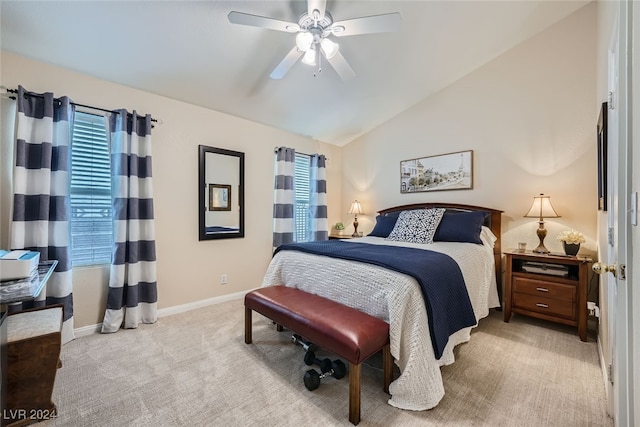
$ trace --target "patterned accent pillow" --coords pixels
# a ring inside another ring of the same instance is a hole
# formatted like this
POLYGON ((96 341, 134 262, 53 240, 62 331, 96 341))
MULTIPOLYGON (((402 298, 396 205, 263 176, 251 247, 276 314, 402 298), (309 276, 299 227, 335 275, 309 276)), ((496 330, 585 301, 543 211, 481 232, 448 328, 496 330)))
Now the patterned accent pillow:
POLYGON ((421 209, 402 211, 393 229, 386 240, 397 241, 401 241, 413 243, 433 243, 433 238, 445 211, 445 208, 434 208, 430 209, 421 209))

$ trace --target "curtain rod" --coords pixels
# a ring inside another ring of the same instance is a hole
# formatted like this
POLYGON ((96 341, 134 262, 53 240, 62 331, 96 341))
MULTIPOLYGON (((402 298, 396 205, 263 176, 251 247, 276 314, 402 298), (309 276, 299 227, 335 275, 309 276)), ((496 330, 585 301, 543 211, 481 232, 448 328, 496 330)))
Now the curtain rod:
MULTIPOLYGON (((72 102, 71 101, 71 105, 105 112, 120 114, 120 112, 116 110, 111 110, 105 109, 98 107, 72 102)), ((17 94, 19 90, 15 89, 6 89, 7 93, 17 94)), ((44 95, 30 92, 30 96, 44 97, 44 95)), ((158 123, 157 119, 152 118, 151 121, 155 123, 158 123)), ((10 96, 8 97, 15 100, 17 98, 14 96, 10 96)), ((53 99, 59 99, 58 97, 53 99)))
MULTIPOLYGON (((276 146, 275 148, 274 146, 274 153, 277 153, 278 149, 283 148, 287 148, 285 147, 280 147, 276 146)), ((301 152, 296 151, 297 154, 306 155, 306 156, 310 156, 312 155, 301 152)), ((325 160, 329 160, 330 159, 325 156, 325 160)))

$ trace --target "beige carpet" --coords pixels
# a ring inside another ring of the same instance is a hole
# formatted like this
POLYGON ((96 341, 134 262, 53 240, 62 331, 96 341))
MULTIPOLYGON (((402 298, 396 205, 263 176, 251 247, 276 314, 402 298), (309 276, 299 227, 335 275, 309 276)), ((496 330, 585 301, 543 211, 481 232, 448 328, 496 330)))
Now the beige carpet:
MULTIPOLYGON (((97 334, 77 339, 62 348, 63 367, 58 370, 53 398, 59 410, 58 418, 38 424, 44 426, 318 426, 352 425, 348 422, 348 378, 337 380, 329 377, 314 393, 305 390, 302 379, 305 371, 302 348, 291 343, 288 331, 280 333, 263 317, 254 314, 254 344, 243 343, 243 305, 240 299, 160 319, 155 325, 143 325, 137 330, 124 330, 112 335, 97 334)), ((613 426, 605 412, 605 396, 595 341, 581 342, 574 329, 515 315, 509 324, 502 322, 500 312, 493 312, 474 330, 471 341, 456 348, 456 364, 442 368, 446 395, 436 408, 421 412, 399 410, 387 404, 378 359, 363 368, 361 426, 613 426)))

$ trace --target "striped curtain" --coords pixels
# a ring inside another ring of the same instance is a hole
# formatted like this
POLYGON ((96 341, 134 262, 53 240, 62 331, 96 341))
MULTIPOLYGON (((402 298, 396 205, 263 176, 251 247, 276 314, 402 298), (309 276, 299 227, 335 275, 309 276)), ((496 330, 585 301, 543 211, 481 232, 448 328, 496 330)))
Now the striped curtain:
POLYGON ((13 188, 13 210, 10 241, 10 249, 26 249, 40 252, 40 261, 59 260, 56 268, 36 301, 10 306, 9 311, 59 304, 63 304, 64 319, 61 342, 66 343, 74 338, 72 280, 70 248, 70 201, 69 197, 70 177, 70 150, 73 109, 70 99, 66 97, 55 99, 52 93, 39 94, 29 93, 19 85, 17 99, 17 121, 15 162, 13 188))
POLYGON ((276 150, 275 182, 274 187, 273 230, 273 247, 276 248, 283 244, 294 242, 295 219, 294 217, 295 205, 295 150, 291 148, 281 147, 276 150))
POLYGON ((157 297, 156 264, 152 177, 151 128, 151 115, 138 116, 135 111, 131 114, 124 110, 120 110, 110 118, 112 178, 112 189, 114 208, 114 233, 115 241, 110 276, 107 305, 102 327, 102 333, 117 332, 122 325, 126 328, 136 328, 140 322, 153 324, 157 319, 157 297))
POLYGON ((310 193, 309 197, 310 203, 310 211, 309 232, 308 241, 324 240, 328 240, 327 200, 326 185, 326 159, 324 155, 313 154, 310 158, 310 193))

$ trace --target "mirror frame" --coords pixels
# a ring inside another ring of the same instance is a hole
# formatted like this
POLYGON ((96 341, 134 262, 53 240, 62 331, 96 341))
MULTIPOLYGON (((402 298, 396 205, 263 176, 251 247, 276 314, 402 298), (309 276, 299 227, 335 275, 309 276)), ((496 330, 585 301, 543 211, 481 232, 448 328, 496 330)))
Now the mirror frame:
POLYGON ((198 187, 199 191, 198 202, 199 228, 199 241, 234 238, 244 238, 244 153, 230 150, 201 145, 199 145, 199 154, 198 158, 199 166, 199 183, 198 187), (206 229, 205 216, 207 207, 207 203, 203 203, 203 199, 206 189, 206 164, 205 159, 207 153, 210 153, 237 157, 239 161, 239 188, 238 193, 239 219, 239 229, 237 232, 225 233, 206 233, 206 229))

